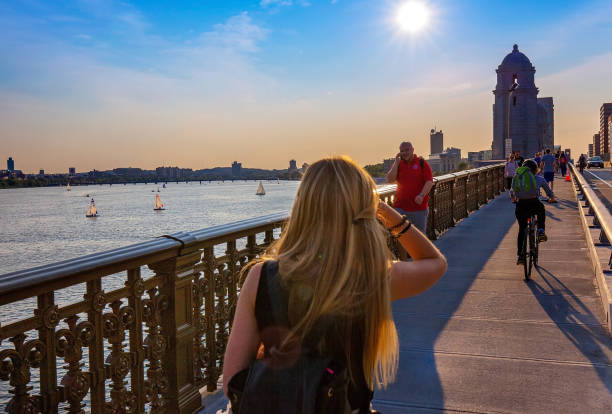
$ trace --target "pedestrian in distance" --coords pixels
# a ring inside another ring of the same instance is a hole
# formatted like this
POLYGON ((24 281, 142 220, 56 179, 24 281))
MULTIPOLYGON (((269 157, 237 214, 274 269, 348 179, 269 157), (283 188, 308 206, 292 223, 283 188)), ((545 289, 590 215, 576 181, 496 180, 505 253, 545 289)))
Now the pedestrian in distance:
POLYGON ((587 163, 585 154, 581 154, 579 158, 578 164, 581 175, 582 174, 585 167, 586 167, 587 163))
POLYGON ((540 163, 540 167, 542 171, 544 179, 549 185, 552 191, 554 189, 554 174, 556 169, 557 163, 556 158, 551 153, 550 149, 547 148, 543 157, 540 163))
POLYGON ((538 166, 540 165, 542 154, 541 152, 536 152, 535 157, 534 155, 534 160, 538 166))
POLYGON ((399 152, 396 156, 393 165, 386 175, 386 179, 388 183, 396 183, 397 187, 394 204, 395 209, 401 214, 406 216, 421 232, 426 234, 427 225, 429 193, 433 185, 433 174, 429 163, 421 157, 415 155, 413 145, 409 142, 405 141, 400 144, 399 152))
POLYGON ((567 172, 567 168, 568 158, 565 153, 566 152, 561 152, 558 159, 559 166, 561 173, 562 176, 565 177, 567 172))
POLYGON ((515 158, 518 167, 522 166, 522 165, 524 161, 524 157, 521 156, 520 151, 521 150, 516 150, 515 153, 515 158))
MULTIPOLYGON (((299 358, 307 348, 348 368, 349 377, 347 408, 336 412, 370 413, 370 403, 375 387, 385 387, 393 381, 396 374, 399 352, 398 339, 390 302, 418 294, 433 286, 444 274, 447 266, 445 258, 420 230, 408 220, 379 199, 374 182, 367 172, 347 157, 331 157, 319 160, 308 167, 299 186, 289 218, 280 237, 262 256, 249 264, 243 271, 246 276, 240 292, 223 365, 224 392, 229 398, 235 411, 231 379, 256 363, 256 359, 287 362, 281 358, 299 358), (389 231, 410 254, 414 261, 393 263, 386 243, 389 231), (269 292, 278 292, 278 297, 271 298, 269 292), (270 305, 277 302, 283 305, 276 307, 270 305)), ((299 412, 286 405, 298 402, 273 393, 246 396, 253 405, 241 409, 240 414, 299 412)), ((277 392, 302 392, 291 384, 283 384, 277 392)), ((335 369, 328 369, 329 375, 335 375, 335 369)))
POLYGON ((506 190, 510 190, 512 181, 515 175, 516 171, 518 167, 516 160, 515 162, 514 154, 511 154, 508 158, 508 159, 505 166, 504 175, 506 182, 506 187, 505 185, 506 190))

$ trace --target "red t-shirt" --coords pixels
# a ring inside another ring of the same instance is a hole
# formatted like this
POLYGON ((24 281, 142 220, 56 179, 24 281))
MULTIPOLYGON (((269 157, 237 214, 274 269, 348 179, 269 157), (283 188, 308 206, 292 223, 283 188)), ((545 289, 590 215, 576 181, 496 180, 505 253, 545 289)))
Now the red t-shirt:
POLYGON ((425 195, 422 204, 417 204, 414 200, 416 196, 420 194, 423 189, 425 182, 429 181, 433 181, 433 173, 427 161, 423 160, 423 167, 421 170, 420 157, 415 156, 410 163, 402 159, 398 168, 397 180, 397 189, 394 203, 394 207, 400 208, 406 211, 420 211, 428 209, 429 194, 425 195))

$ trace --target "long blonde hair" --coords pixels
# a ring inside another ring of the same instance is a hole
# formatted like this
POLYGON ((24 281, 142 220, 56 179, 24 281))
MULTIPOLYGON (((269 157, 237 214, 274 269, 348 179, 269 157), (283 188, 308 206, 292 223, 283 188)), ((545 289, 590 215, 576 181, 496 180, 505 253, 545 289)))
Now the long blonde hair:
POLYGON ((371 390, 375 383, 384 387, 394 379, 397 367, 398 353, 398 341, 390 303, 390 256, 383 227, 376 219, 376 212, 379 201, 374 181, 364 170, 348 157, 341 156, 321 159, 308 167, 297 192, 290 217, 280 237, 269 249, 264 259, 278 259, 281 282, 289 288, 289 312, 293 335, 303 340, 320 318, 336 317, 364 321, 363 374, 371 390))

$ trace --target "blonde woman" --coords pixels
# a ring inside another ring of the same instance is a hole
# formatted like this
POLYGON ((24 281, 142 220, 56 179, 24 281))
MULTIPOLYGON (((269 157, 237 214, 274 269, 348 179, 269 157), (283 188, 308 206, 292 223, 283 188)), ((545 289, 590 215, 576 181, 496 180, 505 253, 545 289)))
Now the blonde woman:
POLYGON ((332 157, 317 161, 307 169, 296 195, 290 218, 282 234, 263 259, 250 268, 244 282, 238 301, 232 329, 226 350, 223 369, 224 391, 227 395, 229 381, 236 373, 245 368, 256 358, 261 344, 265 353, 288 337, 280 334, 277 326, 270 326, 260 291, 266 287, 264 279, 277 276, 287 297, 287 315, 291 326, 286 327, 291 338, 303 341, 317 322, 325 318, 329 328, 319 349, 323 354, 343 361, 349 369, 350 377, 349 401, 353 413, 367 413, 375 386, 385 387, 394 380, 398 361, 398 338, 391 310, 391 302, 421 293, 436 283, 446 271, 446 260, 433 244, 414 226, 388 205, 379 201, 374 182, 364 170, 347 157, 332 157), (392 262, 386 242, 388 228, 414 259, 410 262, 392 262))

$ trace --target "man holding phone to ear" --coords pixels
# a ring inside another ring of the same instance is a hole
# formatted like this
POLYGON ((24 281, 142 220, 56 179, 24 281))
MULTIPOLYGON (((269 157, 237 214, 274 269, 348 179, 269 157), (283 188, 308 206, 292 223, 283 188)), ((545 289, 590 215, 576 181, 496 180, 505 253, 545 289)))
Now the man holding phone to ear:
POLYGON ((433 175, 430 165, 421 157, 417 157, 414 153, 414 148, 410 142, 405 141, 400 144, 400 152, 397 154, 394 162, 386 177, 388 183, 397 183, 397 188, 394 203, 394 207, 400 214, 404 215, 422 232, 426 235, 428 210, 429 192, 433 185, 433 175))

